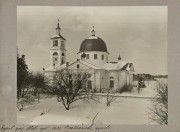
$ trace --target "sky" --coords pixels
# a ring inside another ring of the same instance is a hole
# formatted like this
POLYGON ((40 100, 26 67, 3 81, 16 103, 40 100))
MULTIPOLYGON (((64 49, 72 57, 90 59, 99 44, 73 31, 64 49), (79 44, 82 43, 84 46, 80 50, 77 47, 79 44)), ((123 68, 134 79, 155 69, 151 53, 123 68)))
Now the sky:
POLYGON ((96 35, 105 41, 109 53, 109 61, 116 61, 120 53, 122 61, 132 62, 134 65, 135 73, 147 73, 155 75, 159 74, 163 75, 167 74, 167 26, 167 6, 17 6, 17 37, 18 53, 26 55, 26 62, 30 70, 39 71, 50 66, 50 55, 49 50, 51 41, 50 39, 56 32, 55 27, 56 29, 58 18, 60 22, 61 33, 64 38, 66 38, 67 56, 67 61, 71 63, 77 60, 77 53, 83 40, 90 36, 93 25, 96 31, 96 35))

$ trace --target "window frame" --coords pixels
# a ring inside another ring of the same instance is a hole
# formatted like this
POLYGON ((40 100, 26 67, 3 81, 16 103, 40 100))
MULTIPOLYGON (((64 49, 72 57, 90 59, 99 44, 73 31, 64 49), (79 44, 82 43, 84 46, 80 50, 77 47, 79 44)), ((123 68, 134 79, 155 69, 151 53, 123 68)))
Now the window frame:
POLYGON ((53 40, 53 47, 57 47, 58 45, 58 40, 53 40))
POLYGON ((87 83, 87 87, 90 91, 92 88, 92 80, 88 80, 87 83))
POLYGON ((89 59, 89 54, 86 54, 86 59, 89 59))
POLYGON ((80 66, 78 65, 80 64, 77 64, 77 68, 78 70, 80 66))
POLYGON ((110 85, 109 83, 110 89, 113 89, 114 87, 114 82, 115 84, 114 79, 114 77, 112 75, 110 78, 110 85))
POLYGON ((101 59, 104 60, 104 55, 101 55, 101 59))
POLYGON ((94 59, 97 60, 98 59, 98 55, 96 54, 94 54, 94 59))

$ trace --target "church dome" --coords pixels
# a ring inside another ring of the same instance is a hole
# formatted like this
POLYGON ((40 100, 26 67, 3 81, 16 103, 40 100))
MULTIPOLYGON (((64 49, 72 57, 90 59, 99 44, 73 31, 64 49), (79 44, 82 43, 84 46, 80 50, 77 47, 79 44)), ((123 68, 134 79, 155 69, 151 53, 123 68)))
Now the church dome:
POLYGON ((92 35, 93 36, 91 36, 86 39, 82 41, 79 52, 93 51, 97 51, 108 52, 107 49, 107 47, 104 41, 100 38, 95 36, 94 26, 92 32, 91 30, 92 35))
POLYGON ((88 38, 82 41, 84 42, 81 43, 80 50, 79 52, 92 51, 98 51, 107 52, 107 47, 105 43, 101 38, 97 37, 90 37, 88 38))

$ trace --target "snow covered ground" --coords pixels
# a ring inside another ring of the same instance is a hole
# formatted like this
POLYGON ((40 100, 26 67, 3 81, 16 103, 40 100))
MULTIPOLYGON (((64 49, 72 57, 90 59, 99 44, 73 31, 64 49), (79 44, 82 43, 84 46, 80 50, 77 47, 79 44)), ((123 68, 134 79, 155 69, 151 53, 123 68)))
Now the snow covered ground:
POLYGON ((95 124, 156 124, 155 122, 151 122, 148 118, 148 109, 151 105, 151 103, 149 97, 153 96, 155 92, 154 91, 153 89, 156 82, 154 81, 153 81, 148 84, 146 88, 142 89, 142 90, 138 95, 136 88, 134 88, 132 93, 122 93, 118 98, 117 96, 115 101, 111 103, 111 106, 109 107, 106 106, 106 100, 105 96, 100 96, 100 103, 91 101, 91 103, 83 102, 83 100, 78 100, 80 101, 75 102, 71 105, 70 110, 65 110, 61 102, 57 102, 56 97, 47 98, 41 99, 39 104, 37 104, 30 106, 22 111, 18 111, 17 114, 17 118, 18 124, 42 125, 65 125, 70 124, 72 125, 91 124, 93 119, 96 115, 97 113, 97 116, 94 121, 95 124), (139 97, 144 97, 143 98, 139 98, 137 97, 139 97), (42 115, 41 114, 41 113, 46 113, 42 115), (129 96, 134 96, 132 97, 134 98, 130 97, 129 96), (147 97, 149 98, 144 98, 145 97, 147 97), (124 97, 119 97, 122 96, 124 97))

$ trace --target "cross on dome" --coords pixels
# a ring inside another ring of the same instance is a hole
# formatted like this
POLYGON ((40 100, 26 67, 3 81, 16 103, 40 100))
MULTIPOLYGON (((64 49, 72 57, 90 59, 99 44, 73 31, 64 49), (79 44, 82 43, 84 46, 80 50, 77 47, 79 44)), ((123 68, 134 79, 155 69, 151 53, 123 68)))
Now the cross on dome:
POLYGON ((94 35, 95 37, 95 32, 94 27, 93 25, 93 30, 91 32, 93 37, 94 35))
POLYGON ((59 20, 58 18, 58 22, 57 27, 56 29, 60 29, 59 20))

